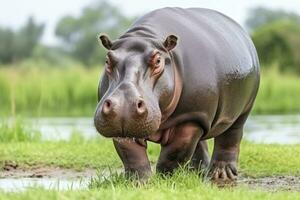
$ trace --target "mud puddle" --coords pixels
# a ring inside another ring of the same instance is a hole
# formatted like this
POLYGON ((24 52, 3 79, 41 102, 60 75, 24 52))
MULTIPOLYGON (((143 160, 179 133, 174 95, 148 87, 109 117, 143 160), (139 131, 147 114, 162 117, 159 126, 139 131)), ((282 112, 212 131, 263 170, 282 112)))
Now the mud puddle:
MULTIPOLYGON (((1 173, 0 184, 0 190, 9 192, 16 191, 23 191, 29 188, 34 187, 39 187, 47 189, 66 190, 87 189, 91 180, 91 178, 96 176, 96 173, 90 174, 90 172, 78 172, 65 170, 64 172, 52 172, 42 177, 40 175, 37 177, 30 172, 18 173, 13 175, 1 173)), ((281 176, 263 177, 255 178, 242 176, 233 184, 222 186, 223 187, 248 186, 251 189, 269 191, 269 192, 284 191, 295 191, 300 192, 300 177, 288 176, 281 176)))
MULTIPOLYGON (((12 191, 22 191, 28 188, 33 187, 41 187, 47 189, 66 190, 87 189, 92 177, 96 177, 97 171, 94 169, 85 169, 81 171, 77 171, 72 169, 66 169, 51 167, 43 167, 39 166, 28 168, 23 168, 6 164, 0 173, 0 190, 11 192, 12 191)), ((280 176, 258 177, 250 177, 242 174, 239 178, 234 184, 222 186, 224 187, 231 186, 246 186, 251 189, 255 189, 267 191, 271 192, 282 191, 295 191, 300 192, 300 177, 290 176, 280 176)), ((109 171, 105 172, 100 173, 102 174, 107 174, 107 177, 109 177, 109 171)), ((121 170, 117 170, 118 172, 121 170)))
POLYGON ((73 179, 51 178, 3 178, 5 179, 0 178, 0 190, 2 190, 8 192, 23 191, 29 188, 34 187, 39 187, 47 189, 64 190, 70 190, 83 189, 88 188, 88 186, 90 179, 80 178, 82 179, 73 179))
POLYGON ((30 167, 20 167, 15 164, 7 162, 0 173, 0 190, 9 192, 14 191, 22 191, 28 188, 33 187, 41 187, 46 189, 67 190, 72 190, 88 188, 88 185, 92 177, 96 176, 96 170, 92 169, 85 169, 81 171, 77 171, 72 169, 64 169, 56 167, 44 167, 40 166, 30 167))

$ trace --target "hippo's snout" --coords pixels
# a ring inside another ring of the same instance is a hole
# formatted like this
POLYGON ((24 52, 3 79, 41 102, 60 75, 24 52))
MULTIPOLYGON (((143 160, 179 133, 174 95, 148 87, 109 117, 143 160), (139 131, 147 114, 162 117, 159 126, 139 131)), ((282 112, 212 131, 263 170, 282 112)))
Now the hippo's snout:
MULTIPOLYGON (((105 117, 116 117, 117 115, 121 115, 124 110, 122 105, 118 105, 121 103, 114 99, 108 98, 103 102, 102 109, 102 115, 105 117)), ((137 98, 132 104, 132 106, 128 106, 129 112, 129 113, 133 113, 133 116, 136 117, 145 117, 147 114, 147 107, 144 100, 140 98, 137 98)), ((122 116, 125 117, 126 119, 126 116, 122 116)))
POLYGON ((142 138, 147 136, 157 131, 160 125, 161 114, 158 106, 153 106, 150 102, 146 100, 140 95, 136 92, 132 92, 116 91, 115 93, 101 100, 98 105, 95 113, 94 120, 95 126, 98 132, 102 135, 106 137, 129 137, 142 138))

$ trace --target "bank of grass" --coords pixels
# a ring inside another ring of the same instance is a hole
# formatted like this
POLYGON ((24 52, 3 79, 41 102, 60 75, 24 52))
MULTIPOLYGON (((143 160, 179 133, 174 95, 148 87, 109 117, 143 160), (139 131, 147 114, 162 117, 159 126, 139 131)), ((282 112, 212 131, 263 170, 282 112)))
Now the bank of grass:
MULTIPOLYGON (((29 116, 92 116, 94 112, 97 102, 97 90, 99 78, 102 71, 102 67, 85 68, 77 64, 65 67, 52 67, 44 63, 37 66, 31 63, 27 64, 26 63, 19 66, 0 67, 0 116, 16 115, 29 116)), ((267 71, 262 71, 261 80, 261 85, 253 112, 255 114, 271 114, 296 113, 300 113, 300 77, 292 74, 283 74, 279 72, 276 67, 269 67, 267 71)))
MULTIPOLYGON (((221 189, 214 186, 207 182, 202 182, 197 174, 180 168, 173 177, 163 178, 156 175, 152 177, 149 183, 143 186, 137 186, 135 182, 131 182, 125 179, 124 176, 114 174, 106 181, 94 179, 89 186, 89 189, 63 191, 49 190, 34 187, 28 190, 21 192, 6 192, 0 191, 0 199, 89 199, 188 199, 220 199, 224 200, 245 199, 300 199, 300 193, 288 191, 289 192, 280 191, 273 193, 265 192, 262 187, 260 190, 251 190, 245 186, 229 187, 221 189)), ((32 135, 25 138, 18 136, 14 138, 17 138, 0 140, 0 169, 3 169, 4 165, 12 163, 20 168, 24 168, 49 166, 65 168, 70 168, 80 170, 86 168, 94 168, 100 171, 110 169, 114 170, 122 168, 122 164, 114 149, 111 140, 102 138, 100 139, 86 140, 75 134, 70 141, 45 142, 35 138, 36 136, 32 135)), ((300 156, 300 145, 273 145, 255 144, 244 141, 241 146, 240 165, 239 170, 242 174, 254 177, 282 175, 300 176, 300 156)), ((159 145, 149 143, 148 148, 148 152, 152 165, 155 165, 159 151, 159 145)), ((9 126, 0 130, 1 133, 8 130, 8 135, 22 135, 31 129, 25 129, 21 122, 17 125, 23 131, 13 132, 14 126, 9 126)), ((210 150, 213 143, 210 141, 210 150)))
MULTIPOLYGON (((263 190, 265 188, 255 189, 250 189, 245 186, 241 185, 234 187, 219 188, 207 182, 202 182, 200 177, 196 173, 181 169, 176 172, 174 176, 165 178, 156 175, 152 177, 146 185, 139 186, 134 182, 128 181, 121 175, 114 175, 105 181, 97 179, 91 182, 89 189, 60 191, 43 189, 34 187, 28 190, 21 192, 0 192, 0 199, 10 199, 14 200, 23 199, 45 199, 49 200, 64 199, 122 199, 126 200, 137 199, 176 199, 180 200, 191 199, 218 199, 222 200, 245 199, 300 199, 300 193, 291 191, 279 191, 271 193, 263 190)), ((0 159, 13 161, 21 165, 47 165, 71 168, 79 168, 91 167, 100 169, 109 166, 114 169, 121 167, 121 164, 116 154, 110 141, 106 140, 100 140, 96 142, 77 143, 75 142, 48 142, 44 143, 30 142, 14 142, 6 144, 0 144, 0 159)), ((300 154, 300 149, 299 145, 261 145, 244 142, 241 149, 240 170, 248 175, 253 176, 292 175, 300 176, 300 158, 295 156, 300 154)), ((158 146, 150 145, 149 152, 152 162, 159 152, 158 146)))
MULTIPOLYGON (((150 182, 143 186, 137 186, 135 182, 131 182, 127 180, 121 175, 113 175, 106 181, 94 179, 87 189, 60 191, 43 189, 34 187, 28 190, 21 192, 0 192, 0 199, 10 199, 14 200, 33 199, 45 199, 49 200, 64 199, 136 199, 176 199, 180 200, 191 199, 233 200, 254 199, 258 200, 273 199, 277 200, 288 199, 294 200, 300 198, 300 192, 284 191, 268 192, 261 188, 257 190, 250 189, 242 185, 235 187, 218 188, 208 182, 202 182, 200 177, 195 173, 180 168, 173 177, 163 178, 156 175, 151 178, 150 182)), ((91 141, 51 142, 22 142, 0 143, 0 157, 2 164, 7 161, 17 163, 20 167, 25 166, 57 166, 67 168, 74 168, 79 170, 87 167, 92 168, 96 168, 100 171, 105 168, 117 169, 121 167, 121 163, 113 148, 111 141, 103 139, 98 141, 91 141)), ((295 156, 300 154, 300 145, 269 145, 255 144, 244 142, 241 149, 240 166, 240 171, 250 176, 259 176, 292 175, 299 176, 300 157, 295 156)), ((148 150, 152 163, 154 163, 159 152, 159 145, 150 145, 148 150)))
POLYGON ((28 125, 23 122, 22 119, 18 118, 13 118, 9 119, 4 119, 0 120, 0 141, 1 143, 6 142, 22 142, 27 141, 25 142, 36 141, 41 141, 41 135, 39 131, 35 130, 28 125))
MULTIPOLYGON (((102 169, 111 167, 112 168, 121 168, 122 164, 115 151, 111 140, 105 139, 100 140, 80 142, 72 141, 68 142, 64 141, 56 142, 20 142, 0 143, 0 162, 2 166, 6 163, 15 163, 19 165, 19 167, 42 166, 52 166, 66 168, 73 168, 78 169, 89 168, 102 169)), ((239 170, 246 175, 252 176, 287 175, 300 175, 300 158, 296 157, 300 154, 300 145, 275 145, 255 144, 247 142, 243 142, 241 147, 240 164, 239 170)), ((159 145, 149 143, 148 152, 152 164, 156 164, 155 163, 159 154, 159 145)))
MULTIPOLYGON (((72 168, 79 169, 88 168, 103 169, 108 167, 115 168, 121 168, 122 164, 113 146, 111 139, 101 138, 86 140, 78 133, 74 133, 69 141, 42 141, 40 133, 29 126, 24 124, 20 119, 12 119, 9 121, 4 121, 0 122, 0 171, 6 163, 14 163, 21 167, 44 166, 52 166, 66 168, 72 168)), ((240 165, 240 171, 245 174, 252 176, 285 175, 300 175, 300 157, 295 156, 300 154, 300 145, 294 145, 258 144, 243 141, 241 146, 240 165)), ((148 153, 151 163, 154 165, 159 155, 160 149, 160 145, 148 142, 148 153)), ((210 152, 212 149, 213 141, 209 140, 210 152)))

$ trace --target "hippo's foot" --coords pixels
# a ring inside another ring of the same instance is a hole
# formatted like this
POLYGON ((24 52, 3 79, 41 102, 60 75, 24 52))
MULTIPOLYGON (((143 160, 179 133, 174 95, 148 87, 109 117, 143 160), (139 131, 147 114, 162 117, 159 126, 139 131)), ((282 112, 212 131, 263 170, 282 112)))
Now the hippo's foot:
POLYGON ((202 172, 206 171, 209 166, 210 159, 209 156, 207 142, 205 141, 199 141, 192 157, 191 162, 191 169, 202 173, 202 172))
POLYGON ((238 173, 237 172, 236 162, 217 161, 212 161, 212 163, 209 169, 209 176, 211 179, 213 181, 218 183, 219 182, 231 182, 236 180, 237 178, 238 173))
POLYGON ((151 169, 148 168, 148 166, 137 169, 125 169, 125 177, 130 180, 135 181, 136 181, 140 184, 146 183, 149 179, 151 177, 152 173, 151 169))
POLYGON ((209 172, 211 179, 217 183, 225 183, 232 182, 237 179, 237 164, 239 153, 240 146, 240 142, 242 138, 243 132, 243 127, 244 123, 248 116, 248 112, 239 117, 234 124, 223 133, 214 138, 214 148, 212 158, 210 165, 209 172))

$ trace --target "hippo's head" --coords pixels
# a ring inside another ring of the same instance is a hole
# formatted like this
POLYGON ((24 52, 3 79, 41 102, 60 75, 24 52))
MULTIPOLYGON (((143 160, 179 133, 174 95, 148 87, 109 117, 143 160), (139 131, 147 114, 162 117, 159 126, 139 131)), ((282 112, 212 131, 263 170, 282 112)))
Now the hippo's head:
POLYGON ((162 120, 173 112, 178 101, 180 90, 177 85, 180 80, 172 57, 171 50, 177 45, 177 37, 173 35, 168 36, 164 41, 158 41, 141 37, 124 37, 113 42, 105 35, 100 35, 100 40, 102 44, 108 51, 105 64, 105 71, 99 84, 98 96, 99 100, 95 114, 94 119, 95 126, 99 133, 106 137, 119 137, 144 138, 156 132, 160 127, 162 120))

